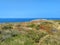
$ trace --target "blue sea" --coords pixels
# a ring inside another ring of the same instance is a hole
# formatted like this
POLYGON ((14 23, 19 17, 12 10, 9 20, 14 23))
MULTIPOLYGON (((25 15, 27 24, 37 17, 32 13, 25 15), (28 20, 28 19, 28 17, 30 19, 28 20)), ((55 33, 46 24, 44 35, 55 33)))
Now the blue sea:
POLYGON ((15 22, 25 22, 37 19, 42 19, 53 20, 60 20, 60 18, 0 18, 0 23, 4 23, 15 22))

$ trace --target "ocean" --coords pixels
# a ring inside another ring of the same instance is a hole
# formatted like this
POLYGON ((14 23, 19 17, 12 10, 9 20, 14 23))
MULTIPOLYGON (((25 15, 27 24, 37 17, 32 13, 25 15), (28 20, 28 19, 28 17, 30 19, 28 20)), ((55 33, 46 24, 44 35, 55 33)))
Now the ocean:
POLYGON ((0 23, 4 23, 8 22, 6 23, 11 22, 25 22, 37 19, 42 19, 53 20, 60 20, 60 18, 0 18, 0 23))

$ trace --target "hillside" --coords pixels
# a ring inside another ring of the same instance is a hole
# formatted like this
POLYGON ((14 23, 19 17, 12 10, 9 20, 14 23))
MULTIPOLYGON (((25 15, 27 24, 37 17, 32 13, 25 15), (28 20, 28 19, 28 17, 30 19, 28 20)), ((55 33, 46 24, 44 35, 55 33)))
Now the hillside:
POLYGON ((60 45, 60 20, 46 20, 40 19, 38 20, 34 20, 27 22, 22 22, 14 23, 16 22, 12 23, 4 23, 0 24, 0 45, 60 45))

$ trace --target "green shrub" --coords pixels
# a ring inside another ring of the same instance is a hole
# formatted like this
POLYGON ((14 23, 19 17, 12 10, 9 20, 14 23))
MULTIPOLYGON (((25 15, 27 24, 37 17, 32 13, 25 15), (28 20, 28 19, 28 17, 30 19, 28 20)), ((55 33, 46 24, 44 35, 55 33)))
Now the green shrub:
POLYGON ((29 24, 28 27, 35 27, 35 24, 29 24))

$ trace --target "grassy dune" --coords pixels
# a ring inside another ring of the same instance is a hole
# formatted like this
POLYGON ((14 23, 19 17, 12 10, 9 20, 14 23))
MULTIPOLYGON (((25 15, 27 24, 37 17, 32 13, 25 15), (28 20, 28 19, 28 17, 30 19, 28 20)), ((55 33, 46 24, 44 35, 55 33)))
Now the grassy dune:
POLYGON ((60 21, 50 20, 33 20, 35 21, 28 22, 16 23, 12 23, 0 24, 0 45, 60 45, 60 26, 59 28, 60 24, 59 25, 60 21))

